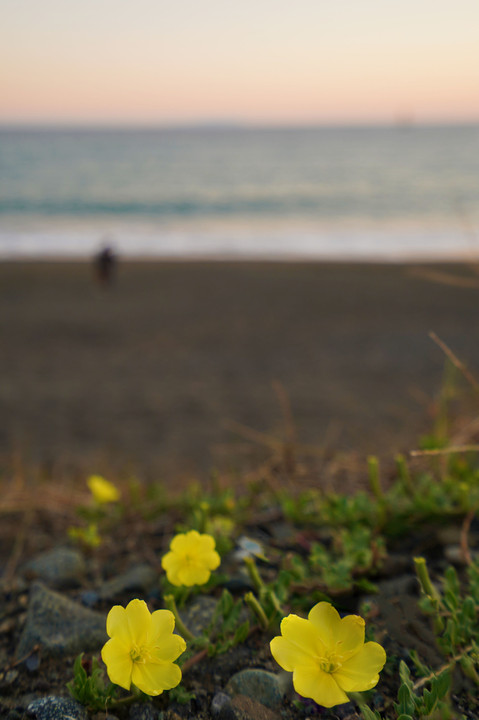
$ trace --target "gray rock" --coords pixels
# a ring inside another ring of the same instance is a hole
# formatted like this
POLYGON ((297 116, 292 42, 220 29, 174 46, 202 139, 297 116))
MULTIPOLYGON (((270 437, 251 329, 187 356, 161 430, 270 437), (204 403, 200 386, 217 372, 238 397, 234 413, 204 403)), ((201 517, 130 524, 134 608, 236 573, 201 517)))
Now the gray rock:
POLYGON ((223 692, 219 692, 214 695, 211 704, 211 714, 214 720, 236 720, 236 714, 232 704, 231 696, 223 692))
MULTIPOLYGON (((460 566, 461 565, 467 565, 467 560, 464 554, 463 549, 460 545, 449 545, 444 548, 444 553, 445 557, 449 563, 460 566)), ((475 561, 477 558, 477 552, 470 551, 471 558, 475 561)))
POLYGON ((243 695, 238 695, 233 699, 232 703, 235 714, 236 720, 280 720, 280 716, 254 699, 243 695))
POLYGON ((21 570, 22 574, 26 577, 39 579, 48 585, 57 588, 75 587, 79 585, 82 577, 85 571, 85 564, 84 559, 80 552, 70 548, 60 547, 40 554, 32 559, 23 566, 21 570))
POLYGON ((49 696, 35 700, 27 706, 27 716, 40 720, 87 720, 88 716, 86 710, 73 699, 54 696, 49 696))
POLYGON ((197 597, 180 613, 187 628, 195 635, 199 635, 211 622, 216 608, 217 603, 215 599, 209 596, 201 595, 197 597))
POLYGON ((159 714, 158 710, 157 710, 150 705, 145 703, 135 703, 130 707, 129 714, 129 720, 158 720, 159 714))
POLYGON ((17 680, 19 673, 16 669, 12 669, 12 670, 7 671, 3 679, 4 684, 6 685, 10 685, 14 683, 17 680))
POLYGON ((158 573, 154 568, 147 564, 140 564, 132 567, 124 573, 113 578, 103 584, 97 591, 101 599, 112 599, 125 592, 132 591, 139 592, 146 594, 158 580, 158 573))
POLYGON ((226 688, 226 692, 234 696, 241 695, 250 698, 271 709, 275 709, 281 704, 284 697, 289 691, 291 687, 291 673, 286 673, 276 674, 260 669, 247 669, 239 672, 232 676, 229 681, 226 688))
POLYGON ((40 645, 44 655, 57 656, 99 650, 107 640, 106 629, 106 619, 104 615, 90 610, 39 583, 35 583, 31 589, 28 606, 26 623, 16 650, 16 657, 20 658, 32 652, 36 645, 40 645))

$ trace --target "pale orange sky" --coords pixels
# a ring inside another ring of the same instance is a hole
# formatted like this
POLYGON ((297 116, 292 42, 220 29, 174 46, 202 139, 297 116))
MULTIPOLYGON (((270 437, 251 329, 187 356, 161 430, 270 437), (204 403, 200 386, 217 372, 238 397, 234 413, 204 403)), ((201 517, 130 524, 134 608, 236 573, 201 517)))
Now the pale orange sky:
POLYGON ((409 117, 419 122, 479 121, 479 0, 333 0, 296 0, 295 4, 278 0, 174 0, 81 0, 3 0, 0 33, 0 122, 121 123, 146 123, 163 124, 226 121, 276 124, 386 122, 409 117))

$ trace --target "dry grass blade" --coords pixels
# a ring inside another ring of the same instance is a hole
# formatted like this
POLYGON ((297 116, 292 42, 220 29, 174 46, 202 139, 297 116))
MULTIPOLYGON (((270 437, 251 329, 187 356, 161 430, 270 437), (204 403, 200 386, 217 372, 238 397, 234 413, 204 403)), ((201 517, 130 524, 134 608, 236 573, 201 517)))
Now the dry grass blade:
POLYGON ((418 269, 416 268, 410 271, 410 274, 430 281, 455 287, 470 288, 479 288, 479 279, 476 277, 468 277, 442 271, 423 268, 425 269, 418 269))
POLYGON ((441 448, 422 450, 413 450, 409 452, 411 457, 434 456, 438 456, 451 454, 456 453, 479 452, 479 445, 474 445, 452 446, 445 448, 441 448))
POLYGON ((461 550, 465 561, 468 565, 472 565, 472 560, 469 548, 468 537, 469 532, 471 524, 475 514, 476 510, 474 507, 473 509, 469 511, 464 519, 461 530, 460 540, 461 550))
POLYGON ((429 334, 429 336, 443 351, 453 364, 463 375, 471 385, 475 391, 479 393, 479 384, 463 362, 459 359, 446 343, 439 338, 432 330, 429 334))

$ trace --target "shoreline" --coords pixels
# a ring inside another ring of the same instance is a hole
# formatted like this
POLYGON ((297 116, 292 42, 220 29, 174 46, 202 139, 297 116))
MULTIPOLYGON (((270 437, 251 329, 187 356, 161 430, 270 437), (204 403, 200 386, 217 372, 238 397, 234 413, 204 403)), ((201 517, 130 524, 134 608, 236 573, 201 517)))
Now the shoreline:
POLYGON ((151 478, 206 477, 212 469, 240 471, 264 453, 264 448, 246 440, 238 431, 238 425, 280 439, 286 433, 278 387, 289 400, 297 441, 336 453, 354 453, 364 461, 369 453, 391 460, 396 453, 416 449, 419 435, 430 430, 431 412, 440 389, 445 356, 427 335, 432 329, 472 371, 479 367, 479 278, 465 265, 236 262, 119 262, 117 281, 105 289, 95 283, 91 263, 14 262, 0 263, 0 334, 5 340, 0 359, 0 406, 4 420, 0 430, 0 456, 16 452, 48 473, 50 468, 63 468, 75 473, 141 473, 151 478), (472 286, 444 284, 424 275, 425 270, 472 278, 472 286))
MULTIPOLYGON (((464 267, 474 265, 479 265, 479 253, 476 255, 465 252, 461 255, 455 253, 431 256, 425 254, 363 256, 352 255, 324 256, 296 254, 279 254, 273 258, 268 254, 247 255, 221 254, 192 254, 184 255, 178 254, 152 255, 142 254, 134 255, 118 253, 119 262, 123 264, 226 264, 240 265, 245 264, 276 265, 289 264, 322 265, 395 266, 411 266, 416 265, 464 267)), ((53 264, 91 264, 94 259, 94 252, 91 256, 81 255, 30 255, 26 256, 0 255, 0 263, 44 265, 53 264)))

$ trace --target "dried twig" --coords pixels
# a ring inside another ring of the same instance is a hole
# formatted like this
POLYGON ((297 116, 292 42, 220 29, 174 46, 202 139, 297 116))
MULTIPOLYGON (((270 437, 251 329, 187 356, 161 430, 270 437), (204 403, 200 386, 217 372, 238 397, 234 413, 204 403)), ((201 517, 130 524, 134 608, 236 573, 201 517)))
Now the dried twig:
POLYGON ((28 507, 23 514, 22 522, 15 537, 13 549, 7 562, 4 571, 3 578, 6 582, 10 582, 14 576, 17 567, 21 557, 26 539, 27 535, 27 531, 31 525, 34 512, 32 507, 28 507))
POLYGON ((460 542, 461 548, 465 562, 469 565, 473 564, 469 548, 468 539, 468 535, 471 523, 474 517, 477 508, 472 508, 467 514, 464 519, 461 530, 460 538, 460 542))
POLYGON ((456 662, 460 661, 473 647, 472 644, 464 649, 461 653, 455 656, 447 663, 440 667, 437 671, 433 672, 427 676, 420 679, 414 683, 413 687, 414 691, 418 689, 428 682, 442 674, 444 672, 453 669, 456 662))
POLYGON ((414 450, 408 451, 411 457, 431 456, 435 456, 446 455, 455 453, 478 452, 479 450, 479 445, 474 445, 450 446, 446 448, 441 448, 422 450, 414 450))
POLYGON ((474 389, 475 391, 479 393, 479 384, 477 381, 465 365, 455 354, 444 341, 442 341, 433 331, 429 331, 429 336, 443 351, 453 364, 459 370, 474 389))

